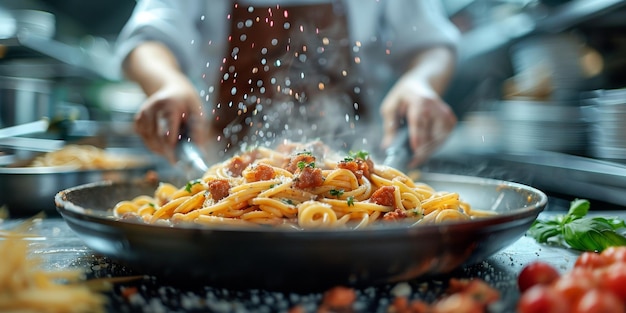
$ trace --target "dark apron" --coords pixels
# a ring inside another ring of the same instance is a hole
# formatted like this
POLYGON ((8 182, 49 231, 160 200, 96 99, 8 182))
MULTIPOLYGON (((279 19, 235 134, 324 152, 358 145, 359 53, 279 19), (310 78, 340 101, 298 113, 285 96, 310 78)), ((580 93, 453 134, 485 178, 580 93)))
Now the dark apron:
POLYGON ((298 141, 315 139, 349 141, 359 123, 363 125, 366 114, 365 109, 361 104, 353 57, 351 51, 353 44, 349 41, 346 13, 343 7, 336 1, 326 4, 261 7, 235 4, 230 15, 231 25, 228 54, 224 59, 221 71, 219 98, 213 115, 215 131, 222 132, 230 148, 237 147, 239 142, 249 143, 274 142, 279 139, 288 139, 298 141))

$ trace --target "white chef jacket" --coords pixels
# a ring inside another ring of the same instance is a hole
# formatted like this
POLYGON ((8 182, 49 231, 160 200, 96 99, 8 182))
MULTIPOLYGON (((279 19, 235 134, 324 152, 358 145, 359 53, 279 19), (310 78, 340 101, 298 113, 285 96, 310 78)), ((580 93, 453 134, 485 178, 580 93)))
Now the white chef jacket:
MULTIPOLYGON (((241 5, 286 6, 294 4, 303 4, 341 2, 347 13, 348 34, 353 45, 352 53, 357 54, 360 59, 358 67, 365 85, 370 87, 367 91, 367 100, 378 104, 395 80, 405 71, 407 64, 418 50, 442 44, 454 49, 460 33, 448 19, 440 2, 436 0, 246 0, 237 2, 241 5)), ((142 42, 154 40, 166 44, 175 55, 183 71, 195 82, 201 81, 200 94, 209 99, 208 94, 217 92, 218 88, 220 67, 228 46, 227 38, 230 25, 227 17, 233 4, 227 0, 139 0, 131 17, 119 35, 117 49, 117 56, 120 66, 130 51, 142 42)))

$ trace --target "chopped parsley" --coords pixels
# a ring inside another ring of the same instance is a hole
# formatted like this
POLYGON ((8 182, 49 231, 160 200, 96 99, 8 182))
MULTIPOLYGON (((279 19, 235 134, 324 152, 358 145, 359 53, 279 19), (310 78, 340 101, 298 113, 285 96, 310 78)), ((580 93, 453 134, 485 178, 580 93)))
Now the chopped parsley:
POLYGON ((281 201, 289 205, 294 205, 293 201, 290 199, 283 198, 282 200, 281 198, 281 201))
POLYGON ((307 163, 303 161, 299 161, 297 164, 298 168, 302 170, 303 169, 306 167, 315 168, 315 162, 307 163))
POLYGON ((193 185, 201 183, 202 180, 200 179, 195 179, 197 180, 190 181, 186 184, 185 189, 188 193, 191 193, 191 190, 193 185))
POLYGON ((355 159, 367 160, 369 153, 363 150, 361 150, 357 152, 350 151, 348 156, 344 158, 343 162, 349 162, 357 160, 355 159))
POLYGON ((331 189, 329 192, 331 196, 338 197, 340 197, 342 194, 343 196, 344 190, 331 189))
POLYGON ((350 206, 354 206, 354 198, 353 196, 349 196, 347 199, 347 205, 350 206))
POLYGON ((305 150, 305 151, 300 152, 295 155, 307 155, 312 156, 312 152, 308 151, 305 150))

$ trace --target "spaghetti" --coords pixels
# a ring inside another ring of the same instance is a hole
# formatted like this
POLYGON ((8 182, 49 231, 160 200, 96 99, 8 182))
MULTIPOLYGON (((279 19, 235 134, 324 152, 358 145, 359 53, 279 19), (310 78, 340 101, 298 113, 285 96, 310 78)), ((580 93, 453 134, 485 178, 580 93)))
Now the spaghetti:
POLYGON ((339 228, 359 229, 381 222, 406 222, 412 225, 450 221, 466 220, 490 214, 486 212, 472 210, 469 204, 461 200, 458 193, 435 190, 427 184, 415 182, 406 174, 394 168, 375 164, 365 152, 352 153, 344 158, 333 156, 325 146, 315 143, 306 145, 286 144, 274 149, 259 147, 213 166, 200 178, 180 187, 161 182, 152 195, 143 195, 133 199, 119 202, 113 209, 115 216, 122 218, 139 218, 147 223, 159 223, 174 224, 189 222, 201 224, 243 226, 268 225, 298 229, 339 228))
POLYGON ((103 149, 90 145, 69 144, 60 149, 45 153, 34 158, 28 166, 33 167, 71 166, 80 169, 121 169, 136 165, 140 163, 138 160, 133 159, 128 156, 123 156, 115 155, 103 149))
POLYGON ((0 266, 0 312, 21 312, 66 313, 105 312, 106 299, 103 295, 92 290, 82 279, 83 273, 77 270, 55 271, 46 271, 40 266, 41 259, 29 256, 29 243, 23 239, 32 236, 24 232, 35 221, 32 219, 19 226, 17 230, 0 231, 0 255, 4 256, 0 266))

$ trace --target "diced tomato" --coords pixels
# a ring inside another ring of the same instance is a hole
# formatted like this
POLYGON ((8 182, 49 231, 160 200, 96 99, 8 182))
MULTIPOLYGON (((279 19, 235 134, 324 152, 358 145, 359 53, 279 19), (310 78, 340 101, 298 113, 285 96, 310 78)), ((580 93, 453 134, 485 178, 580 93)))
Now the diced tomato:
POLYGON ((622 262, 617 262, 605 268, 604 272, 599 282, 602 289, 612 293, 616 296, 622 301, 626 301, 626 263, 622 262))
POLYGON ((620 262, 626 262, 626 247, 621 246, 619 247, 609 247, 602 251, 600 254, 601 257, 604 258, 605 262, 609 263, 620 262))
POLYGON ((592 289, 586 293, 578 302, 575 306, 573 312, 576 313, 624 313, 625 311, 624 305, 614 294, 596 289, 592 289))
POLYGON ((608 260, 600 255, 599 253, 593 252, 583 252, 577 259, 575 263, 575 267, 586 267, 594 269, 602 267, 606 265, 608 260))
POLYGON ((537 284, 525 291, 522 295, 518 303, 517 308, 517 313, 536 313, 540 312, 545 313, 570 313, 570 304, 562 297, 563 296, 547 285, 537 284))

